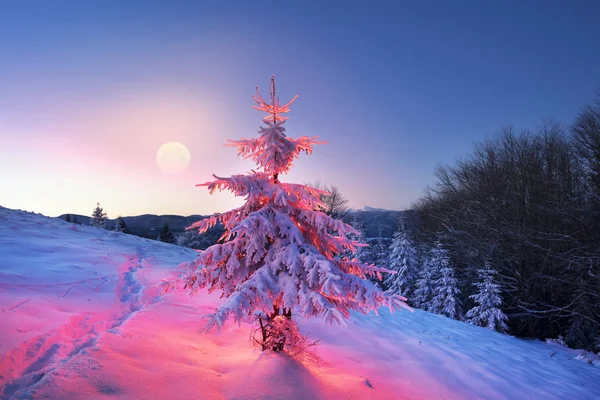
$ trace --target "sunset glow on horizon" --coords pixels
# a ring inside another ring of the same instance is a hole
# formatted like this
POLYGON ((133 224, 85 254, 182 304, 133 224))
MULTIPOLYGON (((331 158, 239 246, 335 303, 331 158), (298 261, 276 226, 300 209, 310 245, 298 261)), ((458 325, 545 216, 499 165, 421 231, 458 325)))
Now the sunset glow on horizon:
POLYGON ((586 51, 585 43, 600 35, 596 26, 587 22, 593 13, 566 11, 559 5, 540 7, 515 3, 491 9, 482 3, 469 8, 458 5, 427 6, 390 3, 384 6, 320 4, 317 8, 306 4, 187 2, 167 3, 62 1, 59 6, 41 1, 5 4, 0 19, 0 132, 1 206, 57 216, 68 213, 90 215, 98 201, 110 217, 146 214, 210 214, 237 207, 243 200, 226 193, 211 194, 195 185, 209 180, 213 173, 222 176, 245 173, 256 167, 223 144, 230 140, 254 137, 264 115, 252 109, 255 86, 267 93, 271 73, 277 76, 277 92, 283 101, 301 95, 291 108, 286 133, 293 137, 317 136, 328 144, 316 147, 313 155, 303 155, 283 181, 304 183, 317 181, 336 185, 354 208, 369 206, 397 210, 409 207, 432 181, 436 165, 452 162, 467 153, 473 143, 511 123, 518 129, 535 127, 547 115, 566 123, 595 96, 589 83, 597 77, 598 53, 586 51), (175 141, 187 149, 189 161, 183 149, 156 154, 163 145, 175 141), (515 59, 523 60, 518 72, 512 67, 515 59), (579 73, 565 76, 565 68, 575 68, 579 73), (584 28, 575 32, 570 27, 574 21, 584 28), (561 59, 560 65, 543 61, 561 59), (513 28, 506 33, 506 20, 513 28))

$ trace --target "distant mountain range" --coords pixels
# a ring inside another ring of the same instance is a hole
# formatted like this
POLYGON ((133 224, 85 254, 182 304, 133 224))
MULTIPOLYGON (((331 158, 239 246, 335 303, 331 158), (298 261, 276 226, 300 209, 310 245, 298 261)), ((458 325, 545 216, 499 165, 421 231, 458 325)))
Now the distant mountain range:
POLYGON ((391 238, 397 229, 398 220, 406 211, 395 211, 368 207, 364 207, 358 210, 350 210, 343 219, 348 223, 353 223, 353 220, 357 221, 362 227, 362 229, 366 237, 378 237, 391 238))
MULTIPOLYGON (((130 233, 142 237, 154 239, 158 237, 159 233, 165 222, 169 224, 170 230, 176 233, 184 231, 186 227, 201 219, 206 218, 206 216, 198 215, 183 216, 173 215, 161 215, 146 214, 137 216, 123 217, 130 233)), ((77 222, 85 225, 89 225, 91 217, 76 214, 62 214, 58 218, 64 220, 69 215, 72 221, 75 216, 77 222)), ((108 225, 110 228, 115 227, 116 219, 109 219, 108 225)))
MULTIPOLYGON (((196 215, 185 216, 171 215, 163 215, 143 214, 145 215, 123 217, 130 233, 142 237, 156 239, 159 234, 161 229, 165 222, 169 225, 170 229, 175 233, 183 232, 186 227, 199 220, 206 218, 208 216, 196 215)), ((397 222, 398 218, 402 215, 403 211, 394 211, 368 207, 364 207, 358 210, 350 210, 343 219, 350 224, 355 220, 361 225, 366 237, 381 237, 391 238, 396 229, 397 222)), ((71 219, 76 218, 77 222, 85 225, 89 225, 91 217, 76 214, 64 214, 56 218, 64 220, 69 215, 71 219)), ((108 224, 111 228, 115 226, 116 219, 110 219, 108 224)))
POLYGON ((393 210, 389 210, 381 208, 376 208, 368 206, 364 206, 364 207, 357 209, 350 208, 348 211, 351 212, 382 212, 395 211, 393 210))

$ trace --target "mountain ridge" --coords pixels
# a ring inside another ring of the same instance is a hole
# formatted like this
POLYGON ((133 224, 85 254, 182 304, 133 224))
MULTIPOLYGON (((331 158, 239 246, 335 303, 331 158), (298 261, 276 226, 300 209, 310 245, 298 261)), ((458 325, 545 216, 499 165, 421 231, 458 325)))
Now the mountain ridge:
MULTIPOLYGON (((169 214, 164 215, 150 214, 143 214, 135 216, 126 216, 122 217, 131 233, 138 236, 147 238, 156 239, 164 223, 168 223, 170 230, 175 233, 183 232, 190 225, 199 220, 209 217, 209 215, 192 214, 188 216, 184 216, 169 214)), ((370 208, 367 210, 357 210, 349 209, 345 216, 341 219, 350 224, 354 220, 358 221, 361 225, 366 237, 380 237, 391 238, 396 230, 398 218, 407 211, 399 211, 370 208)), ((77 214, 60 214, 57 219, 65 220, 68 215, 73 219, 76 216, 78 223, 89 225, 91 217, 77 214)), ((108 219, 110 228, 114 227, 117 218, 113 219, 108 219)))

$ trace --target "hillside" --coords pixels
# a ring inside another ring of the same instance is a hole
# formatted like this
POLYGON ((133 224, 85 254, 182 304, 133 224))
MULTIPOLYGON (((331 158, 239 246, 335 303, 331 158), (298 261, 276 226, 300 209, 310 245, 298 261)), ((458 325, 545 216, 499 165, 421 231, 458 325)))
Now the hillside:
POLYGON ((69 223, 40 215, 0 208, 0 399, 22 398, 65 399, 149 398, 157 399, 600 399, 600 367, 581 359, 583 353, 554 344, 519 339, 418 310, 392 314, 382 309, 380 315, 353 315, 346 326, 329 326, 316 319, 298 322, 301 330, 319 343, 315 348, 320 360, 294 360, 275 354, 260 352, 250 344, 251 323, 228 323, 221 332, 199 333, 203 325, 203 317, 222 301, 217 294, 190 297, 183 291, 161 295, 160 283, 176 275, 176 266, 194 259, 195 251, 134 236, 69 223))

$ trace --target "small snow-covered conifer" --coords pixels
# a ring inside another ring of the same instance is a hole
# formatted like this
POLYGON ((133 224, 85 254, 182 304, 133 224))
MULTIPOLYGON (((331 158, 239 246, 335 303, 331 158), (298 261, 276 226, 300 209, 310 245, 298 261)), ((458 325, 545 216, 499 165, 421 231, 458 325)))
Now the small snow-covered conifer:
POLYGON ((385 281, 385 286, 393 292, 404 296, 409 297, 415 289, 415 285, 418 277, 418 264, 416 250, 408 234, 404 221, 400 220, 398 225, 398 229, 394 234, 394 238, 391 247, 391 251, 389 257, 389 269, 395 271, 397 274, 390 274, 385 281))
POLYGON ((484 327, 504 333, 509 329, 506 324, 507 318, 501 310, 500 307, 502 303, 501 292, 500 286, 495 281, 495 276, 497 272, 486 263, 485 267, 477 271, 478 277, 478 281, 474 284, 478 289, 477 293, 468 297, 474 300, 477 305, 468 311, 465 316, 465 320, 470 323, 475 325, 484 327))
MULTIPOLYGON (((220 291, 225 299, 204 328, 221 327, 229 316, 238 322, 258 314, 262 329, 262 319, 292 318, 292 311, 306 317, 321 316, 325 321, 342 323, 354 311, 367 313, 385 305, 392 310, 407 307, 402 296, 385 293, 365 278, 388 271, 373 265, 364 264, 357 260, 337 257, 344 252, 356 249, 357 243, 346 236, 350 233, 358 233, 351 226, 320 211, 325 207, 320 197, 328 192, 305 185, 282 182, 281 177, 291 169, 292 163, 302 152, 311 154, 318 138, 304 136, 295 139, 286 135, 284 125, 290 105, 296 98, 285 105, 280 105, 272 77, 270 103, 266 102, 257 91, 254 108, 269 114, 263 121, 266 126, 261 127, 256 138, 229 141, 231 145, 237 147, 239 156, 253 160, 257 165, 256 170, 248 174, 221 178, 216 176, 214 181, 203 184, 212 192, 216 190, 227 190, 245 198, 245 203, 239 208, 199 221, 189 228, 203 232, 221 222, 225 230, 220 242, 201 252, 196 260, 190 263, 182 280, 192 293, 205 288, 210 292, 220 291)), ((273 350, 280 350, 278 344, 273 350)), ((263 329, 263 334, 270 333, 263 329)))
POLYGON ((439 278, 433 282, 433 296, 429 310, 434 313, 442 314, 454 319, 458 319, 461 317, 461 313, 458 296, 461 293, 457 286, 454 269, 450 264, 445 250, 443 255, 439 260, 439 278))
POLYGON ((433 298, 435 295, 435 286, 437 281, 440 277, 440 271, 444 262, 448 257, 446 251, 438 240, 435 245, 426 252, 423 257, 423 262, 418 274, 414 294, 412 298, 412 304, 427 311, 433 311, 433 298))
POLYGON ((420 308, 424 310, 428 310, 431 304, 432 295, 433 291, 432 287, 433 283, 434 271, 432 266, 429 262, 429 259, 426 259, 419 271, 415 286, 415 290, 411 299, 411 305, 420 308))
POLYGON ((167 222, 165 222, 162 228, 158 239, 163 242, 168 243, 174 243, 175 239, 173 234, 167 222))
POLYGON ((90 220, 90 225, 96 227, 107 229, 107 215, 100 206, 98 201, 97 206, 93 212, 92 217, 90 220))
POLYGON ((115 230, 116 232, 129 233, 129 230, 126 224, 124 219, 120 216, 119 216, 116 221, 115 224, 115 230))

